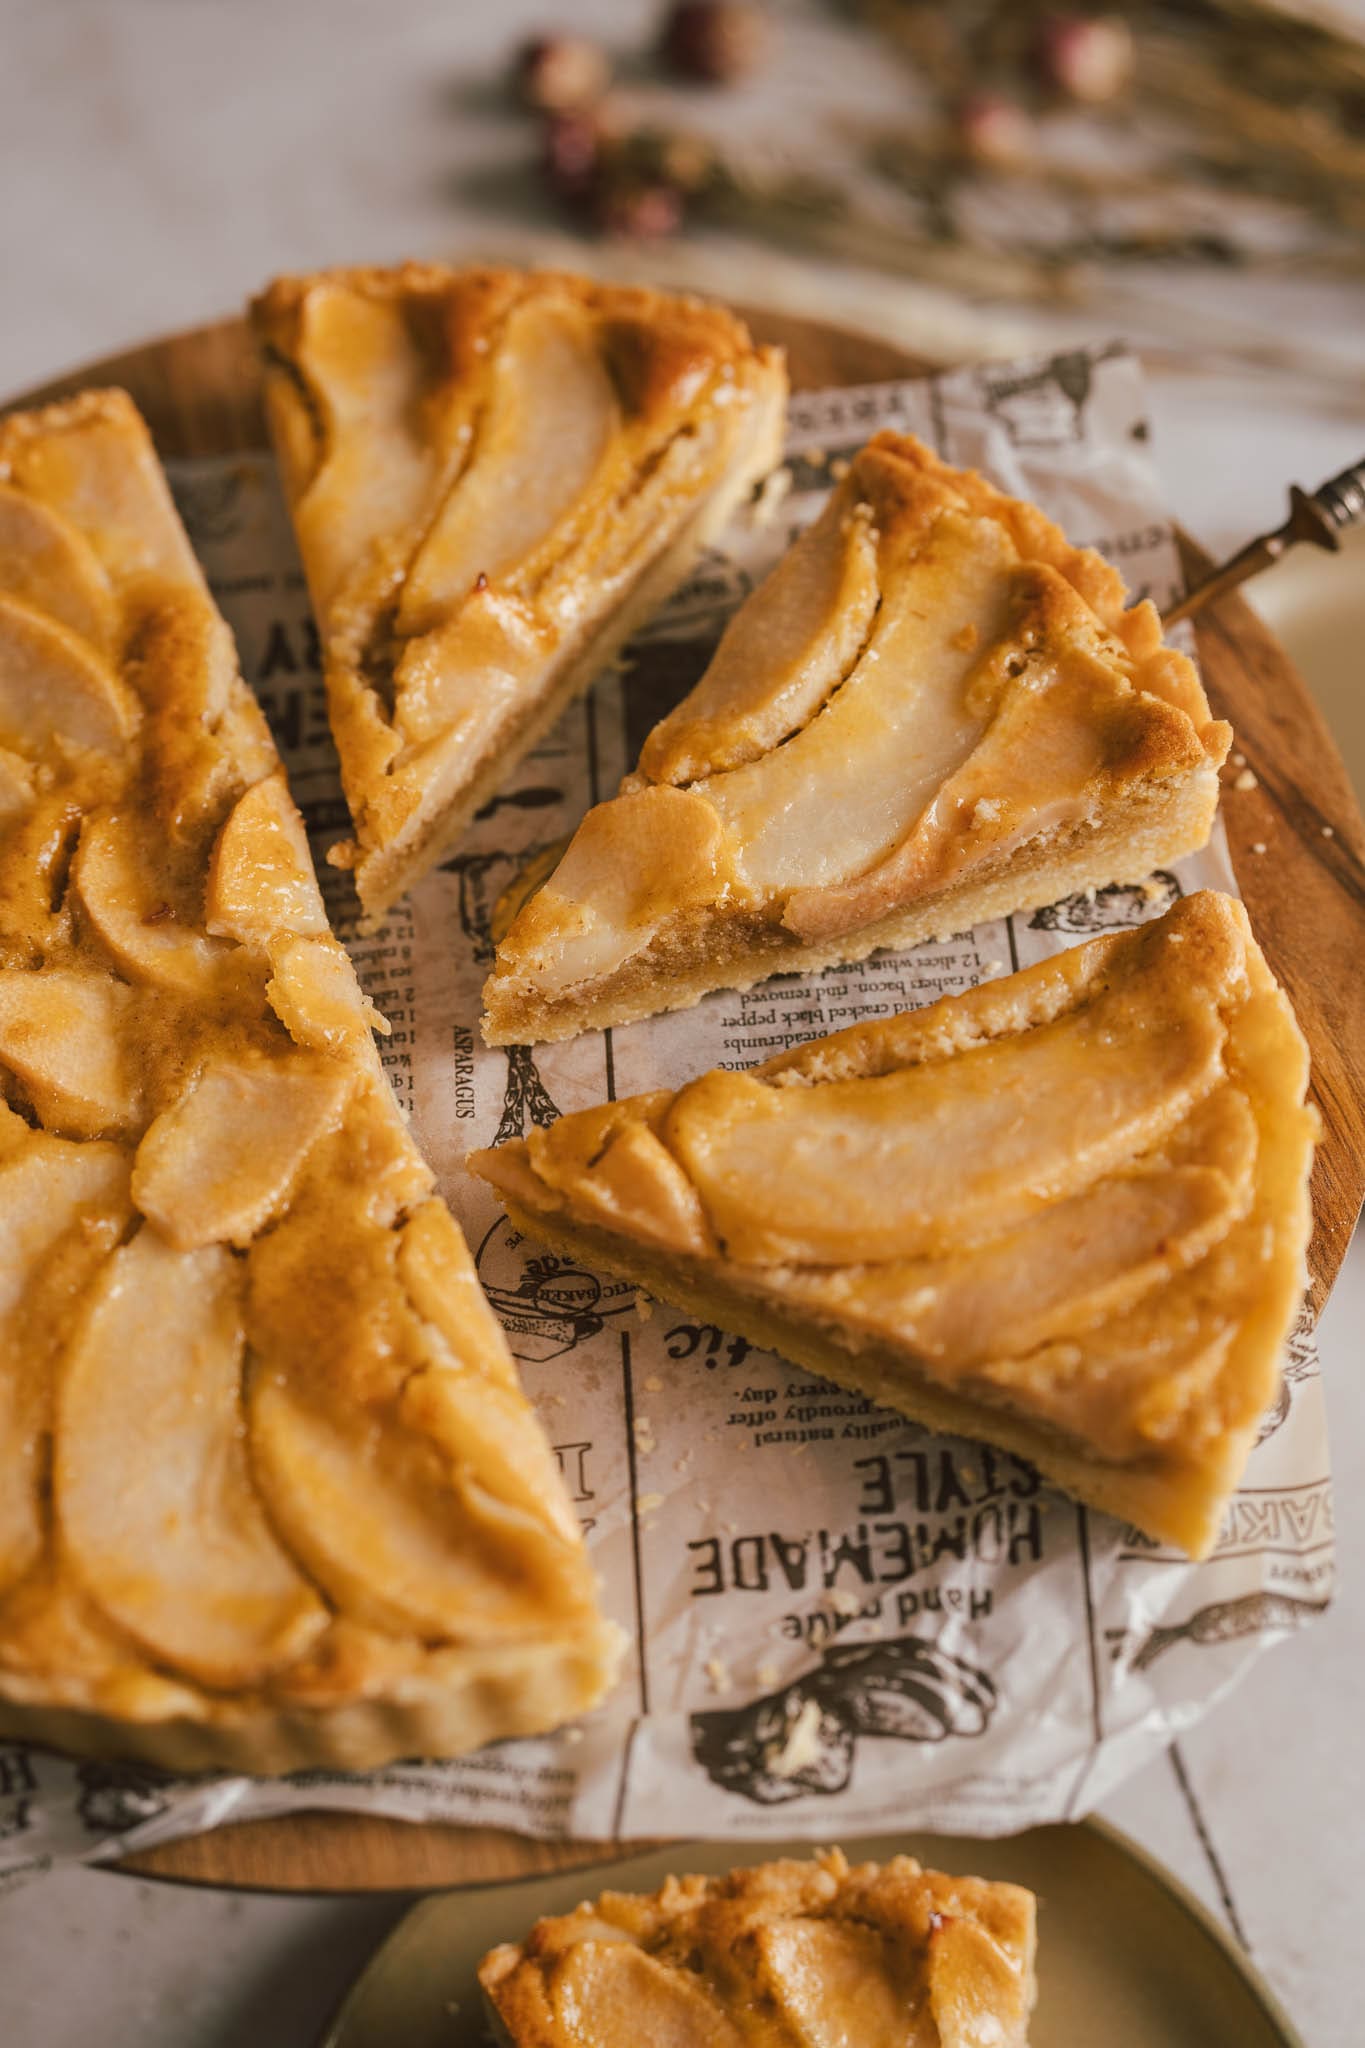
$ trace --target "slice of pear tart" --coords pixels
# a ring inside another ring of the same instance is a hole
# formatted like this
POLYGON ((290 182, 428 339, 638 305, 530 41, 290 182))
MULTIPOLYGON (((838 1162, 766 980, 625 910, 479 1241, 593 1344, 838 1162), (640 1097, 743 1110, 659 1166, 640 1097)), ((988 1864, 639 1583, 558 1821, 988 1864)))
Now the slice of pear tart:
POLYGON ((459 1234, 397 1112, 372 1041, 378 1020, 329 928, 303 833, 270 737, 188 545, 139 414, 122 392, 96 392, 0 422, 0 1458, 0 1731, 81 1752, 122 1754, 177 1768, 360 1767, 405 1754, 443 1755, 558 1723, 595 1703, 613 1671, 617 1633, 602 1618, 570 1503, 459 1234))
POLYGON ((676 584, 780 452, 787 385, 781 352, 755 347, 741 320, 713 304, 563 275, 407 264, 391 270, 354 269, 275 281, 252 308, 266 363, 267 407, 323 642, 330 711, 356 836, 348 854, 365 911, 375 917, 450 848, 475 810, 676 584))
POLYGON ((1008 498, 975 473, 951 468, 913 438, 882 432, 856 457, 822 513, 734 617, 696 688, 647 736, 635 774, 584 819, 559 865, 505 934, 484 993, 489 1044, 552 1040, 692 1004, 712 988, 746 988, 776 972, 805 972, 953 932, 1093 886, 1137 881, 1208 839, 1231 729, 1212 718, 1194 666, 1164 641, 1151 604, 1126 609, 1123 581, 1095 552, 1075 548, 1035 506, 1008 498))
POLYGON ((609 1891, 567 1913, 537 1920, 522 1942, 495 1947, 480 1963, 479 1979, 497 2043, 519 2048, 731 2048, 1025 2048, 1035 1996, 1036 1898, 1022 1886, 926 1870, 909 1856, 851 1866, 839 1849, 732 1870, 721 1877, 669 1876, 654 1895, 609 1891))
POLYGON ((1282 1346, 1302 1294, 1316 1112, 1305 1105, 1308 1051, 1237 902, 1205 891, 1145 927, 1097 938, 1006 979, 794 1048, 746 1072, 712 1071, 686 1086, 587 1109, 471 1160, 522 1231, 928 1424, 1005 1446, 1079 1498, 1197 1556, 1208 1552, 1278 1383, 1282 1346))

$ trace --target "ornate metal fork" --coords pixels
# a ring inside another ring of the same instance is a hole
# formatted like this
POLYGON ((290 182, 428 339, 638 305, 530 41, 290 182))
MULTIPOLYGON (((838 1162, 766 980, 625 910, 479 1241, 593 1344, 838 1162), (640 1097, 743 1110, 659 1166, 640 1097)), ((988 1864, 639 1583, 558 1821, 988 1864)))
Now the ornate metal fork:
POLYGON ((1276 562, 1292 546, 1304 540, 1329 551, 1340 550, 1342 532, 1365 519, 1365 457, 1308 494, 1295 484, 1290 491, 1290 516, 1280 528, 1254 539, 1196 583, 1162 615, 1166 627, 1186 617, 1276 562))

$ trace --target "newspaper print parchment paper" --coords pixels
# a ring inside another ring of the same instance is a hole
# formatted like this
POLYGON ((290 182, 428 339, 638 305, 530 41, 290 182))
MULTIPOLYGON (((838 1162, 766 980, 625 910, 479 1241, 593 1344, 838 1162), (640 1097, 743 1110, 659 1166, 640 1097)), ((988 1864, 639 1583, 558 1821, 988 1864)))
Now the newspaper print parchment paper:
MULTIPOLYGON (((787 495, 765 521, 746 516, 630 651, 483 810, 457 852, 355 953, 368 990, 394 1025, 383 1058, 458 1219, 565 1472, 612 1612, 633 1643, 618 1690, 596 1716, 552 1739, 506 1743, 459 1762, 412 1761, 370 1774, 186 1780, 0 1745, 0 1875, 18 1882, 63 1857, 99 1859, 231 1819, 317 1806, 583 1836, 832 1837, 898 1825, 989 1834, 1082 1814, 1217 1701, 1266 1647, 1325 1608, 1332 1579, 1331 1503, 1323 1408, 1311 1330, 1295 1332, 1282 1388, 1212 1558, 1199 1567, 1050 1490, 1018 1459, 926 1430, 520 1238, 462 1166, 467 1152, 610 1096, 678 1083, 714 1064, 743 1067, 786 1045, 1004 973, 1103 928, 1156 916, 1182 889, 1235 886, 1223 841, 1141 887, 1106 890, 900 954, 708 999, 697 1009, 549 1048, 486 1051, 479 1037, 480 991, 504 894, 633 763, 645 731, 700 673, 725 618, 819 505, 834 467, 881 425, 903 427, 1045 507, 1076 540, 1097 544, 1158 604, 1176 587, 1176 552, 1155 491, 1137 363, 1116 347, 961 371, 930 380, 800 395, 791 405, 787 495)), ((315 633, 271 462, 255 457, 178 464, 173 475, 182 512, 279 738, 344 933, 349 886, 320 857, 346 826, 322 700, 315 633)))

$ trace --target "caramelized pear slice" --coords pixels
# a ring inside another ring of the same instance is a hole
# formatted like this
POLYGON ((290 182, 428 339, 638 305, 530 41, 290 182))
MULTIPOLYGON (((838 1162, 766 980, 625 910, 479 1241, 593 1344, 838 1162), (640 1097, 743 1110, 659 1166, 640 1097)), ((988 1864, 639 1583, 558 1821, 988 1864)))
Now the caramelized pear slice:
MULTIPOLYGON (((253 1460, 274 1520, 295 1554, 341 1612, 380 1631, 444 1641, 489 1641, 530 1635, 543 1626, 546 1598, 542 1575, 523 1568, 537 1537, 542 1554, 547 1546, 539 1516, 483 1497, 477 1481, 391 1412, 346 1414, 335 1400, 325 1411, 263 1357, 249 1377, 249 1406, 253 1460)), ((481 1411, 502 1393, 517 1413, 516 1445, 532 1470, 538 1463, 539 1439, 520 1395, 484 1382, 477 1391, 481 1411)), ((576 1561, 572 1544, 564 1541, 565 1566, 576 1561)), ((561 1489, 553 1473, 552 1500, 561 1489)))
POLYGON ((155 1119, 139 1145, 133 1176, 134 1200, 174 1247, 185 1250, 223 1241, 242 1247, 285 1208, 304 1163, 319 1139, 336 1128, 349 1088, 349 1075, 338 1063, 297 1058, 287 1061, 218 1064, 207 1068, 181 1102, 155 1119))
POLYGON ((106 810, 89 813, 84 821, 70 876, 85 919, 125 973, 133 979, 178 990, 207 994, 231 949, 226 941, 199 934, 178 921, 143 870, 132 820, 122 812, 106 810))
POLYGON ((1182 983, 1171 965, 1135 988, 1122 981, 1086 1006, 1034 1031, 973 1048, 956 1057, 869 1078, 807 1086, 776 1086, 744 1073, 714 1071, 682 1091, 664 1121, 662 1136, 695 1184, 711 1223, 729 1256, 742 1262, 822 1264, 885 1260, 945 1251, 1022 1222, 1045 1203, 1065 1199, 1159 1142, 1219 1080, 1225 1029, 1210 991, 1182 983))
POLYGON ((84 638, 18 600, 0 593, 0 736, 24 754, 37 757, 51 751, 54 741, 64 741, 71 749, 115 755, 122 753, 137 724, 137 702, 84 638))
POLYGON ((939 2036, 909 1968, 896 1969, 896 1945, 875 1926, 852 1921, 790 1918, 756 1928, 754 1935, 760 1984, 803 2048, 866 2048, 940 2048, 939 2036))
POLYGON ((711 663, 693 690, 647 737, 640 757, 639 772, 649 780, 683 785, 760 758, 800 728, 847 675, 870 632, 878 603, 876 535, 863 507, 851 514, 837 502, 794 544, 726 628, 711 663))
POLYGON ((989 709, 975 688, 984 659, 1013 616, 1011 543, 998 523, 947 514, 935 523, 931 539, 900 577, 883 605, 860 661, 827 706, 785 745, 744 768, 714 778, 703 786, 736 844, 739 873, 754 891, 769 895, 799 888, 823 888, 858 873, 894 847, 977 742, 989 709))
POLYGON ((0 591, 45 614, 105 655, 112 650, 116 634, 117 614, 109 578, 90 545, 79 531, 54 513, 49 507, 5 484, 0 484, 0 591))
POLYGON ((1210 1164, 1169 1164, 1159 1158, 1106 1178, 975 1249, 942 1257, 774 1276, 775 1290, 816 1310, 826 1309, 851 1327, 894 1337, 948 1374, 992 1356, 1025 1354, 1045 1342, 1076 1334, 1124 1311, 1200 1259, 1234 1227, 1248 1207, 1256 1150, 1256 1126, 1244 1095, 1225 1085, 1199 1107, 1183 1130, 1199 1128, 1191 1154, 1208 1151, 1210 1164), (1221 1126, 1223 1164, 1211 1164, 1220 1136, 1213 1125, 1221 1126))
POLYGON ((241 1411, 242 1267, 221 1247, 176 1252, 148 1225, 107 1264, 60 1376, 54 1470, 56 1509, 66 1552, 95 1601, 157 1660, 211 1687, 241 1689, 294 1661, 328 1624, 328 1612, 276 1542, 250 1481, 241 1411))
POLYGON ((129 1214, 127 1157, 109 1144, 75 1144, 33 1133, 20 1123, 22 1135, 7 1151, 0 1169, 0 1453, 7 1479, 0 1489, 0 1589, 9 1586, 34 1564, 43 1546, 39 1447, 49 1424, 51 1355, 75 1298, 100 1260, 111 1250, 129 1214))
POLYGON ((580 307, 532 297, 510 315, 495 365, 493 394, 477 427, 472 460, 457 480, 409 571, 398 616, 399 631, 405 635, 421 634, 470 591, 481 574, 494 584, 516 566, 518 588, 532 568, 535 552, 585 495, 611 447, 619 425, 619 407, 609 375, 601 359, 592 320, 580 307))
POLYGON ((452 620, 406 647, 395 675, 395 725, 408 743, 415 746, 446 733, 455 737, 468 762, 476 761, 493 743, 500 728, 528 696, 542 686, 555 653, 552 644, 523 603, 491 588, 475 588, 452 620))
MULTIPOLYGON (((303 1203, 251 1252, 249 1409, 253 1460, 274 1521, 317 1583, 346 1615, 387 1632, 445 1640, 499 1641, 535 1634, 549 1612, 581 1608, 582 1578, 576 1526, 550 1450, 520 1389, 464 1359, 446 1340, 470 1326, 455 1303, 455 1320, 434 1311, 425 1286, 414 1304, 404 1285, 403 1240, 415 1232, 416 1265, 430 1281, 432 1243, 419 1210, 400 1235, 367 1216, 358 1192, 345 1204, 310 1209, 303 1203)), ((488 1339, 475 1325, 475 1345, 488 1339)))
POLYGON ((373 1057, 372 1032, 387 1035, 391 1027, 361 990, 350 957, 334 937, 289 937, 270 948, 272 976, 266 987, 267 999, 281 1022, 297 1044, 330 1053, 359 1048, 373 1057))
POLYGON ((1032 2000, 1032 1977, 1026 1964, 1016 1960, 982 1927, 966 1916, 946 1915, 930 1935, 929 2000, 934 2031, 924 2037, 938 2048, 979 2048, 984 2040, 999 2042, 1002 2048, 1023 2042, 1032 2000))
POLYGON ((667 1967, 624 1937, 604 1928, 605 1938, 576 1939, 558 1960, 548 1983, 554 2031, 566 2040, 591 2038, 595 2048, 639 2048, 645 2034, 655 2048, 745 2048, 753 2037, 748 2028, 743 2031, 715 2004, 701 1980, 685 1970, 667 1967), (580 2016, 591 2014, 591 2037, 580 2032, 580 2016))
POLYGON ((299 443, 305 418, 310 436, 318 419, 324 436, 320 461, 293 512, 316 606, 324 621, 354 565, 378 563, 387 536, 405 531, 420 515, 433 477, 432 455, 424 444, 425 412, 413 399, 427 383, 422 350, 398 303, 348 290, 342 283, 324 283, 309 291, 303 304, 297 352, 312 402, 304 409, 283 401, 272 406, 274 421, 300 472, 308 466, 299 443))
POLYGON ((206 897, 206 930, 212 935, 260 948, 281 933, 320 937, 329 929, 301 818, 291 798, 283 771, 279 769, 248 789, 235 805, 219 835, 210 864, 206 897))
POLYGON ((60 1134, 80 1138, 102 1137, 134 1128, 140 1115, 140 1087, 124 1050, 124 1017, 133 998, 129 989, 100 975, 72 969, 44 968, 40 970, 0 969, 0 1063, 17 1076, 44 1126, 60 1134))

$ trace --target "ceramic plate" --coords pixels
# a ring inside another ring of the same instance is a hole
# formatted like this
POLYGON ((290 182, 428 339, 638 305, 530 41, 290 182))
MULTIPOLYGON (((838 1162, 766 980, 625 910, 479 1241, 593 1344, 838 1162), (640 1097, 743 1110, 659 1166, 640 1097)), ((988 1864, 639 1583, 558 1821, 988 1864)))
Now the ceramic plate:
MULTIPOLYGON (((1040 1898, 1040 1990, 1030 2048, 1078 2048, 1101 2041, 1105 2048, 1303 2048, 1299 2037, 1239 1950, 1196 1900, 1117 1830, 1092 1821, 1081 1826, 1040 1828, 1000 1842, 926 1835, 858 1838, 842 1844, 853 1863, 910 1852, 929 1865, 1027 1884, 1040 1898)), ((562 1912, 603 1889, 654 1890, 670 1870, 713 1872, 782 1855, 810 1855, 810 1843, 684 1845, 580 1872, 433 1896, 416 1907, 377 1952, 324 2037, 324 2048, 481 2048, 486 2038, 475 1971, 482 1954, 500 1941, 519 1938, 537 1917, 562 1912)))

